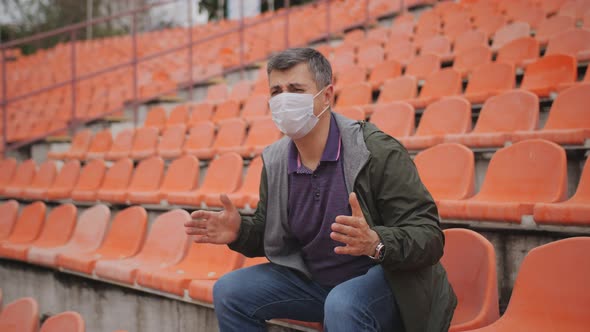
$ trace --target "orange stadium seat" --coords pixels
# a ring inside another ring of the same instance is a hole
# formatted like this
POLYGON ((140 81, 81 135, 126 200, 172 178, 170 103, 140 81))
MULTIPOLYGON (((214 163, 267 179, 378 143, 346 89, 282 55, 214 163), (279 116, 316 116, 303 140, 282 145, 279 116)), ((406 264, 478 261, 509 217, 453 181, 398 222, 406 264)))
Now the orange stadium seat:
POLYGON ((465 31, 469 31, 473 29, 472 23, 469 17, 465 16, 463 14, 459 14, 451 17, 445 21, 444 28, 444 34, 450 41, 454 42, 457 38, 459 36, 465 32, 465 31))
POLYGON ((334 112, 338 113, 350 119, 359 121, 364 120, 367 118, 365 112, 362 107, 356 106, 351 106, 347 107, 339 107, 334 109, 334 112))
POLYGON ((198 206, 205 202, 218 199, 218 196, 223 193, 228 194, 237 190, 241 184, 242 180, 243 166, 243 160, 237 153, 229 152, 211 161, 201 187, 192 191, 174 192, 170 192, 167 199, 170 204, 198 206))
POLYGON ((7 239, 11 233, 13 229, 16 222, 18 213, 19 205, 16 200, 9 200, 0 204, 0 242, 7 239))
POLYGON ((133 145, 135 131, 131 129, 127 129, 118 133, 115 138, 113 142, 109 151, 105 155, 104 159, 111 161, 129 157, 130 152, 133 145))
POLYGON ((68 311, 49 317, 43 324, 39 332, 85 332, 85 323, 82 317, 78 312, 68 311))
POLYGON ((76 224, 77 209, 74 205, 67 203, 53 208, 49 213, 39 236, 33 242, 19 243, 4 243, 0 248, 0 256, 17 260, 26 261, 28 252, 31 247, 45 248, 61 246, 68 242, 76 224))
POLYGON ((497 277, 496 266, 496 257, 493 245, 481 235, 473 231, 465 229, 444 229, 445 241, 444 255, 441 259, 441 263, 447 271, 449 280, 457 296, 458 300, 449 331, 455 332, 472 330, 472 329, 486 326, 494 322, 499 318, 497 277))
POLYGON ((444 135, 464 133, 468 132, 471 128, 471 106, 469 102, 461 97, 446 97, 426 107, 416 131, 415 135, 408 137, 400 137, 399 139, 404 146, 410 150, 417 150, 427 148, 443 142, 444 135))
POLYGON ((488 40, 485 33, 481 31, 477 30, 470 30, 464 32, 456 37, 453 48, 455 54, 457 54, 467 50, 473 47, 488 46, 488 40))
POLYGON ((383 85, 386 80, 393 78, 400 77, 402 70, 402 68, 400 63, 394 60, 388 60, 377 63, 371 72, 368 81, 371 85, 373 90, 377 90, 383 85))
POLYGON ((164 170, 164 161, 159 157, 151 157, 140 162, 134 172, 128 187, 127 188, 127 193, 126 197, 130 204, 142 204, 144 195, 158 190, 162 181, 164 170))
POLYGON ((587 253, 590 248, 590 239, 586 237, 575 237, 552 242, 535 248, 528 252, 520 267, 506 311, 501 318, 489 326, 472 331, 483 332, 534 331, 540 332, 561 331, 581 332, 587 330, 590 323, 590 317, 587 313, 587 309, 590 304, 590 286, 586 281, 590 276, 590 260, 587 253), (560 287, 546 287, 557 283, 560 287))
POLYGON ((407 66, 404 75, 409 76, 414 76, 419 80, 423 80, 432 74, 439 71, 441 67, 441 61, 439 56, 435 54, 423 54, 413 59, 407 66))
POLYGON ((521 86, 522 89, 528 90, 536 94, 541 97, 547 97, 551 93, 556 91, 561 87, 576 81, 577 73, 577 63, 575 58, 567 55, 557 54, 546 55, 535 62, 527 66, 521 86))
POLYGON ((385 104, 380 104, 376 106, 372 115, 371 114, 370 122, 377 126, 380 130, 389 135, 396 138, 404 137, 412 135, 415 127, 415 112, 413 107, 409 104, 405 102, 392 102, 385 104))
POLYGON ((465 200, 440 200, 438 206, 441 217, 474 220, 484 220, 520 223, 522 216, 533 214, 533 208, 536 203, 561 201, 566 198, 567 190, 566 152, 559 146, 548 141, 535 139, 519 142, 511 146, 498 150, 492 157, 483 183, 479 192, 472 198, 465 200))
POLYGON ((171 126, 166 129, 160 139, 157 146, 157 154, 161 157, 165 159, 173 159, 179 157, 182 153, 182 146, 183 146, 186 134, 186 125, 174 125, 176 126, 171 126))
POLYGON ((127 158, 125 159, 121 159, 114 163, 106 172, 100 188, 96 194, 96 199, 104 202, 121 203, 125 203, 127 198, 127 189, 131 179, 134 168, 133 161, 127 158))
POLYGON ((336 107, 355 106, 361 105, 368 104, 372 102, 372 90, 371 85, 367 82, 358 82, 360 83, 353 84, 346 86, 342 87, 337 97, 336 103, 336 107))
POLYGON ((590 28, 590 10, 588 11, 587 11, 583 18, 583 27, 587 29, 590 28))
POLYGON ((462 91, 462 83, 461 74, 452 68, 445 68, 428 76, 417 99, 407 100, 416 108, 422 108, 444 97, 461 95, 462 91))
POLYGON ((354 64, 349 64, 343 68, 342 72, 337 74, 335 78, 336 86, 335 88, 338 93, 343 87, 361 82, 365 82, 367 77, 367 69, 359 65, 354 64))
POLYGON ((97 192, 102 185, 106 169, 104 161, 97 159, 91 161, 85 165, 80 174, 76 185, 72 191, 71 198, 76 201, 96 201, 97 192))
POLYGON ((241 118, 245 120, 250 123, 254 120, 259 118, 268 116, 269 110, 268 100, 267 96, 263 95, 254 95, 247 98, 247 99, 242 110, 241 118))
POLYGON ((153 107, 147 114, 144 123, 143 127, 150 128, 155 128, 159 131, 163 130, 166 124, 167 119, 166 110, 162 107, 153 107))
POLYGON ((22 298, 10 303, 5 306, 0 314, 0 330, 4 332, 37 332, 39 324, 39 311, 38 306, 35 300, 31 298, 22 298))
POLYGON ((568 145, 584 145, 586 140, 590 139, 590 117, 588 113, 588 105, 590 101, 590 84, 585 83, 570 88, 561 92, 557 97, 553 103, 544 127, 540 130, 536 131, 520 131, 513 134, 513 141, 519 141, 534 138, 540 138, 555 142, 559 144, 568 145))
POLYGON ((590 3, 584 0, 569 0, 564 2, 559 9, 558 14, 565 16, 570 16, 577 20, 581 20, 586 12, 590 11, 590 3))
POLYGON ((211 149, 205 149, 204 153, 195 155, 200 159, 210 159, 219 154, 226 152, 232 151, 241 146, 246 136, 246 132, 247 124, 243 119, 237 118, 235 119, 229 119, 222 122, 221 124, 214 143, 211 149))
POLYGON ((207 92, 206 101, 210 103, 217 104, 226 101, 228 98, 228 92, 227 85, 224 83, 219 83, 221 84, 212 85, 208 87, 207 92))
POLYGON ((446 36, 436 36, 423 42, 420 51, 420 55, 432 54, 437 55, 440 59, 441 62, 448 62, 453 60, 454 56, 451 50, 451 40, 446 36))
POLYGON ((190 118, 188 122, 189 127, 192 127, 200 123, 210 121, 214 113, 215 105, 210 103, 198 103, 200 104, 195 104, 191 106, 191 114, 190 118))
POLYGON ((240 104, 233 100, 228 100, 217 104, 215 113, 213 114, 212 121, 218 123, 224 120, 236 118, 240 117, 240 104))
POLYGON ((99 278, 111 280, 132 285, 134 284, 138 269, 162 268, 176 263, 184 257, 186 249, 190 242, 191 237, 185 233, 184 223, 191 219, 189 213, 183 210, 177 209, 159 215, 152 224, 144 245, 139 253, 132 257, 121 259, 100 259, 96 262, 94 272, 99 278))
POLYGON ((132 159, 139 160, 143 159, 148 158, 156 154, 156 147, 158 140, 158 130, 155 128, 145 127, 137 129, 135 133, 132 147, 130 151, 130 156, 132 159))
POLYGON ((551 15, 557 13, 560 7, 566 0, 541 0, 537 1, 539 5, 547 15, 551 15))
POLYGON ((473 151, 462 145, 454 143, 443 143, 419 152, 414 159, 415 164, 421 179, 436 202, 442 199, 460 200, 471 197, 475 191, 475 164, 473 151))
POLYGON ((162 184, 157 192, 147 193, 143 195, 142 199, 147 203, 157 204, 162 200, 167 198, 169 193, 174 192, 179 192, 192 191, 198 187, 200 170, 199 165, 199 160, 193 156, 183 156, 171 162, 164 178, 162 184))
POLYGON ((474 70, 469 80, 464 96, 468 100, 474 104, 484 103, 488 98, 508 90, 514 89, 515 85, 515 81, 514 68, 512 64, 494 62, 494 63, 485 64, 474 70))
POLYGON ((243 264, 244 256, 236 252, 231 250, 226 246, 222 246, 211 244, 203 244, 192 242, 186 255, 181 261, 174 265, 163 268, 140 268, 137 274, 136 281, 138 285, 182 296, 193 279, 200 280, 217 279, 221 276, 238 268, 243 264))
POLYGON ((558 34, 564 31, 570 30, 575 27, 575 21, 573 17, 569 16, 561 16, 557 15, 552 17, 545 19, 539 26, 536 30, 535 35, 535 39, 537 39, 540 44, 545 45, 548 43, 549 39, 558 34))
POLYGON ((100 245, 108 228, 110 217, 110 209, 104 205, 96 205, 80 213, 78 221, 68 242, 60 246, 31 246, 27 254, 27 261, 34 264, 56 267, 58 255, 63 253, 78 252, 87 252, 96 250, 100 245))
POLYGON ((252 81, 248 80, 242 80, 234 84, 229 95, 229 100, 237 101, 240 105, 247 100, 250 96, 252 91, 253 85, 252 81))
POLYGON ((166 128, 176 127, 178 126, 182 126, 186 127, 189 117, 189 106, 185 104, 181 104, 173 108, 166 122, 166 128))
POLYGON ((22 193, 31 183, 37 172, 35 163, 33 159, 29 159, 22 162, 17 166, 13 176, 10 182, 5 185, 3 193, 3 196, 10 197, 20 197, 22 193))
POLYGON ((477 15, 474 20, 474 27, 478 30, 483 32, 489 37, 494 36, 496 32, 506 25, 506 18, 502 15, 498 13, 486 13, 481 15, 477 15))
POLYGON ((204 157, 208 157, 202 159, 209 159, 213 153, 211 147, 214 141, 215 137, 215 127, 213 123, 209 122, 202 122, 195 125, 191 128, 183 146, 183 153, 187 155, 199 156, 204 157))
POLYGON ((68 150, 63 152, 58 152, 50 151, 48 154, 48 158, 53 159, 74 159, 83 160, 84 158, 92 138, 92 132, 88 129, 78 131, 75 135, 68 150))
POLYGON ((546 13, 541 7, 535 6, 531 6, 531 3, 527 1, 519 1, 507 6, 507 10, 506 15, 511 21, 516 22, 524 22, 528 24, 533 29, 537 29, 546 17, 546 13))
POLYGON ((80 173, 80 162, 76 160, 69 160, 62 166, 50 187, 47 189, 46 196, 48 200, 57 200, 62 199, 69 198, 73 189, 78 181, 80 173))
POLYGON ((385 50, 386 54, 385 56, 387 60, 391 60, 396 61, 405 66, 409 64, 416 56, 416 47, 411 41, 407 40, 392 42, 391 41, 386 44, 385 50))
POLYGON ((575 58, 579 61, 586 61, 590 60, 590 30, 584 29, 577 29, 573 28, 555 35, 549 39, 545 55, 560 54, 564 54, 569 55, 575 58))
POLYGON ((17 168, 17 163, 16 159, 12 158, 8 158, 0 160, 0 194, 3 194, 5 187, 12 181, 15 172, 17 168))
POLYGON ((375 64, 382 62, 385 58, 385 52, 382 46, 373 43, 366 46, 360 47, 358 53, 357 57, 357 61, 358 65, 362 67, 370 70, 374 68, 375 64))
MULTIPOLYGON (((242 185, 236 192, 228 194, 229 198, 236 207, 241 209, 248 208, 255 209, 259 200, 259 189, 262 169, 263 165, 262 158, 259 156, 252 160, 248 168, 248 170, 242 185)), ((222 205, 219 199, 217 201, 211 200, 206 205, 213 207, 221 207, 222 205)))
POLYGON ((418 88, 417 85, 417 79, 413 76, 401 76, 396 78, 387 80, 382 87, 376 104, 385 104, 393 102, 407 100, 415 98, 417 95, 418 88))
POLYGON ((131 257, 138 253, 142 246, 148 230, 147 219, 147 212, 143 207, 137 206, 133 206, 120 211, 113 219, 109 229, 101 246, 97 249, 93 251, 79 252, 73 251, 60 254, 57 259, 57 265, 61 268, 75 271, 87 274, 92 274, 97 260, 102 259, 108 260, 123 259, 131 257))
POLYGON ((39 166, 39 168, 32 182, 26 187, 24 189, 20 196, 22 198, 33 200, 45 200, 47 192, 50 186, 53 184, 57 171, 55 163, 53 161, 47 160, 39 166))
POLYGON ((87 152, 85 156, 86 160, 97 159, 103 159, 111 147, 113 141, 111 132, 108 128, 95 134, 90 143, 87 152))
POLYGON ((45 204, 41 202, 34 202, 24 207, 17 219, 12 231, 8 237, 0 242, 0 248, 4 247, 4 245, 25 244, 33 242, 39 236, 45 220, 46 208, 45 204))
POLYGON ((475 70, 479 67, 486 64, 491 63, 492 59, 492 52, 488 46, 475 46, 467 50, 457 53, 455 59, 453 63, 453 68, 459 72, 464 78, 469 75, 475 70))
POLYGON ((282 134, 269 116, 264 118, 259 118, 252 122, 246 138, 243 145, 233 150, 238 153, 244 158, 251 158, 261 154, 265 147, 273 143, 281 138, 282 134))
POLYGON ((490 98, 486 100, 481 111, 477 122, 472 132, 465 134, 445 135, 445 141, 460 143, 472 147, 501 147, 511 140, 511 134, 520 130, 531 131, 536 129, 539 121, 539 101, 537 96, 531 92, 519 90, 512 90, 490 98))
POLYGON ((497 55, 496 62, 501 63, 506 63, 511 64, 517 67, 523 68, 527 65, 535 61, 539 58, 540 50, 539 42, 532 37, 521 37, 523 38, 518 38, 511 41, 502 46, 498 51, 497 55))
POLYGON ((530 36, 530 27, 528 23, 522 22, 515 22, 504 26, 497 30, 493 38, 492 49, 497 52, 501 47, 513 40, 519 38, 526 37, 530 36))

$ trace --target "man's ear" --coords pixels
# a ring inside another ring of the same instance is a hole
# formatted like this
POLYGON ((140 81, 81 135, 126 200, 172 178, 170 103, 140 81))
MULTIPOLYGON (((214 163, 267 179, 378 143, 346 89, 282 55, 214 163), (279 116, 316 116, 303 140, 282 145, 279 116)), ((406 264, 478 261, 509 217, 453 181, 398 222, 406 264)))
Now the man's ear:
POLYGON ((324 99, 328 102, 323 105, 325 106, 330 106, 333 104, 334 98, 334 88, 333 84, 329 84, 324 90, 323 95, 324 93, 324 99))

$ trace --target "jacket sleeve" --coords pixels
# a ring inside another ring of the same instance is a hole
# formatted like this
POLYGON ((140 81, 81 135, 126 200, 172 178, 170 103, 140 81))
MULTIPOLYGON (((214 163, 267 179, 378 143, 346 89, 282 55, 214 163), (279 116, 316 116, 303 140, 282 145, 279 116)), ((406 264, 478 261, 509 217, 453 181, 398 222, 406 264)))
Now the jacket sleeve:
POLYGON ((385 254, 382 265, 389 270, 411 270, 433 265, 439 261, 443 254, 444 242, 444 235, 440 228, 437 208, 430 194, 421 181, 414 163, 403 146, 394 139, 382 133, 376 133, 369 140, 378 145, 378 153, 373 153, 369 167, 372 197, 375 201, 380 221, 373 228, 377 233, 385 246, 385 254))
POLYGON ((228 245, 230 249, 239 252, 248 257, 258 257, 265 256, 264 247, 264 237, 266 210, 267 198, 267 181, 265 167, 262 168, 261 180, 259 192, 259 201, 255 212, 252 217, 243 217, 237 239, 228 245))

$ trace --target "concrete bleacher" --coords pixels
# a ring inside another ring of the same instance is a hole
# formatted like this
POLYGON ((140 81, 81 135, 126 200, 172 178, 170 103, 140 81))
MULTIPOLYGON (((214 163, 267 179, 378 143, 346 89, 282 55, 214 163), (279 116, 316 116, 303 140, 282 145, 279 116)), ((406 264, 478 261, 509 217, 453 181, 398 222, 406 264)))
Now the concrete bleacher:
MULTIPOLYGON (((583 26, 588 27, 588 19, 578 12, 586 7, 575 1, 565 1, 562 8, 549 1, 536 1, 534 16, 521 1, 493 4, 483 1, 462 5, 448 1, 397 16, 380 18, 366 32, 354 26, 364 23, 364 7, 353 1, 338 1, 331 8, 347 20, 335 23, 344 33, 336 40, 318 42, 321 34, 307 32, 292 43, 296 45, 311 44, 332 60, 338 96, 333 110, 370 123, 393 119, 379 112, 405 113, 402 133, 390 132, 409 148, 424 181, 440 207, 443 228, 469 228, 483 235, 495 247, 500 313, 507 307, 521 263, 531 248, 569 237, 590 235, 588 190, 590 127, 587 103, 590 99, 590 75, 585 75, 590 45, 583 26), (550 192, 504 198, 500 189, 489 189, 491 185, 550 192), (495 213, 469 211, 470 202, 480 201, 505 204, 495 213), (531 57, 514 59, 511 48, 532 47, 531 57), (506 154, 503 172, 490 172, 491 164, 506 154), (547 209, 568 209, 567 198, 580 212, 547 213, 547 209), (400 84, 407 86, 408 95, 399 94, 400 84), (547 140, 528 146, 535 137, 547 140), (408 45, 409 52, 390 46, 408 45), (554 23, 556 17, 568 17, 560 24, 554 23), (473 44, 458 48, 462 39, 473 44), (569 38, 576 40, 570 44, 557 41, 569 38), (449 158, 454 153, 463 153, 463 157, 449 158), (386 75, 373 80, 382 70, 386 75), (530 177, 514 177, 511 172, 530 177), (528 208, 512 204, 519 201, 528 208), (515 171, 520 166, 532 168, 515 171), (505 213, 511 208, 519 213, 505 213), (525 181, 546 181, 534 184, 525 181), (533 159, 528 165, 526 155, 533 159)), ((185 89, 176 93, 180 100, 146 103, 139 108, 139 127, 134 130, 132 108, 121 108, 130 91, 110 91, 123 75, 110 77, 107 103, 100 110, 89 104, 85 114, 98 118, 80 130, 67 142, 41 141, 7 153, 17 160, 14 166, 1 160, 0 191, 5 200, 17 199, 22 210, 38 199, 46 201, 46 211, 56 211, 66 204, 74 204, 78 211, 80 226, 83 213, 104 203, 113 217, 137 203, 146 209, 145 224, 136 229, 151 230, 159 218, 172 211, 218 208, 219 181, 226 184, 222 191, 233 192, 243 215, 250 216, 257 201, 256 171, 262 146, 280 138, 268 116, 265 66, 219 76, 223 70, 240 65, 237 52, 215 45, 194 61, 199 70, 194 80, 216 77, 215 84, 196 86, 189 101, 185 89), (53 197, 49 193, 67 164, 67 175, 87 170, 90 185, 78 186, 79 180, 61 181, 72 187, 53 197), (190 154, 191 169, 169 189, 161 187, 176 159, 190 154), (118 109, 123 121, 115 123, 101 118, 101 114, 118 109), (251 144, 249 137, 263 121, 272 126, 262 128, 258 144, 251 144), (202 146, 186 148, 193 133, 202 146), (246 110, 249 102, 259 105, 253 111, 246 110), (245 196, 237 197, 243 182, 245 196)), ((192 280, 206 281, 244 264, 240 259, 223 268, 209 265, 216 274, 206 278, 194 264, 176 266, 170 272, 182 270, 188 278, 171 288, 134 272, 122 280, 91 265, 81 272, 57 257, 44 268, 27 256, 12 256, 0 254, 17 260, 1 260, 0 279, 13 285, 4 289, 5 297, 13 299, 34 293, 42 308, 52 308, 53 313, 69 310, 81 311, 91 330, 106 331, 121 328, 138 331, 212 329, 217 328, 209 297, 190 287, 192 280)), ((140 94, 147 100, 157 93, 185 86, 187 76, 178 62, 169 60, 150 64, 140 94)), ((55 105, 70 97, 63 91, 53 95, 16 104, 11 110, 9 139, 20 140, 50 131, 31 131, 32 124, 21 124, 23 107, 33 116, 42 104, 55 105)), ((281 22, 272 20, 245 33, 249 49, 247 63, 264 60, 268 53, 284 47, 261 35, 281 22)), ((180 40, 179 31, 148 33, 140 42, 141 53, 149 54, 180 40), (147 42, 158 33, 167 45, 147 42)), ((87 43, 82 48, 81 59, 104 47, 116 48, 125 43, 114 39, 87 43)), ((236 24, 227 21, 194 28, 210 35, 232 29, 236 24)), ((390 14, 394 6, 377 0, 370 8, 372 18, 390 14)), ((49 106, 44 128, 58 128, 52 122, 71 119, 67 112, 60 116, 49 106)), ((271 325, 271 330, 311 329, 296 323, 277 321, 271 325)), ((302 7, 295 15, 325 15, 324 9, 315 5, 302 7)), ((50 226, 42 211, 36 224, 38 235, 50 226)), ((191 258, 191 250, 214 250, 193 248, 187 242, 176 258, 191 258)), ((41 60, 42 55, 20 59, 28 66, 41 60)), ((103 100, 95 85, 88 100, 103 100)), ((322 31, 317 20, 303 31, 322 31)), ((133 257, 142 247, 138 244, 124 258, 133 257)), ((62 45, 48 54, 68 53, 62 45)), ((55 63, 51 70, 60 71, 64 67, 55 63)), ((229 252, 220 254, 231 263, 229 252)), ((234 41, 230 34, 222 44, 234 41)), ((74 221, 69 226, 75 237, 74 221)))

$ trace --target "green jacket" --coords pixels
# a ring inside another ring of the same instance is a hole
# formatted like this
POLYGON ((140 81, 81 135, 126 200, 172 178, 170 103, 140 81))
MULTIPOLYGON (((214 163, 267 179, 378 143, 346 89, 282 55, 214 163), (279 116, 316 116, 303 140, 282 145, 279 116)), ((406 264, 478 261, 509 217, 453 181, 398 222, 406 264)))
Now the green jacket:
MULTIPOLYGON (((382 132, 370 123, 353 121, 334 113, 342 138, 342 154, 345 180, 348 192, 354 191, 358 197, 361 208, 368 223, 378 234, 385 246, 385 256, 382 264, 390 286, 396 298, 406 332, 431 332, 448 330, 457 301, 444 269, 439 261, 443 254, 444 236, 440 228, 437 208, 431 196, 422 183, 413 162, 404 147, 396 140, 382 132)), ((289 138, 285 137, 264 150, 262 158, 264 162, 260 187, 260 200, 253 218, 243 218, 237 241, 230 244, 230 248, 250 257, 266 256, 271 262, 298 270, 307 276, 312 277, 303 260, 296 240, 289 230, 287 219, 288 179, 287 171, 289 138)))

